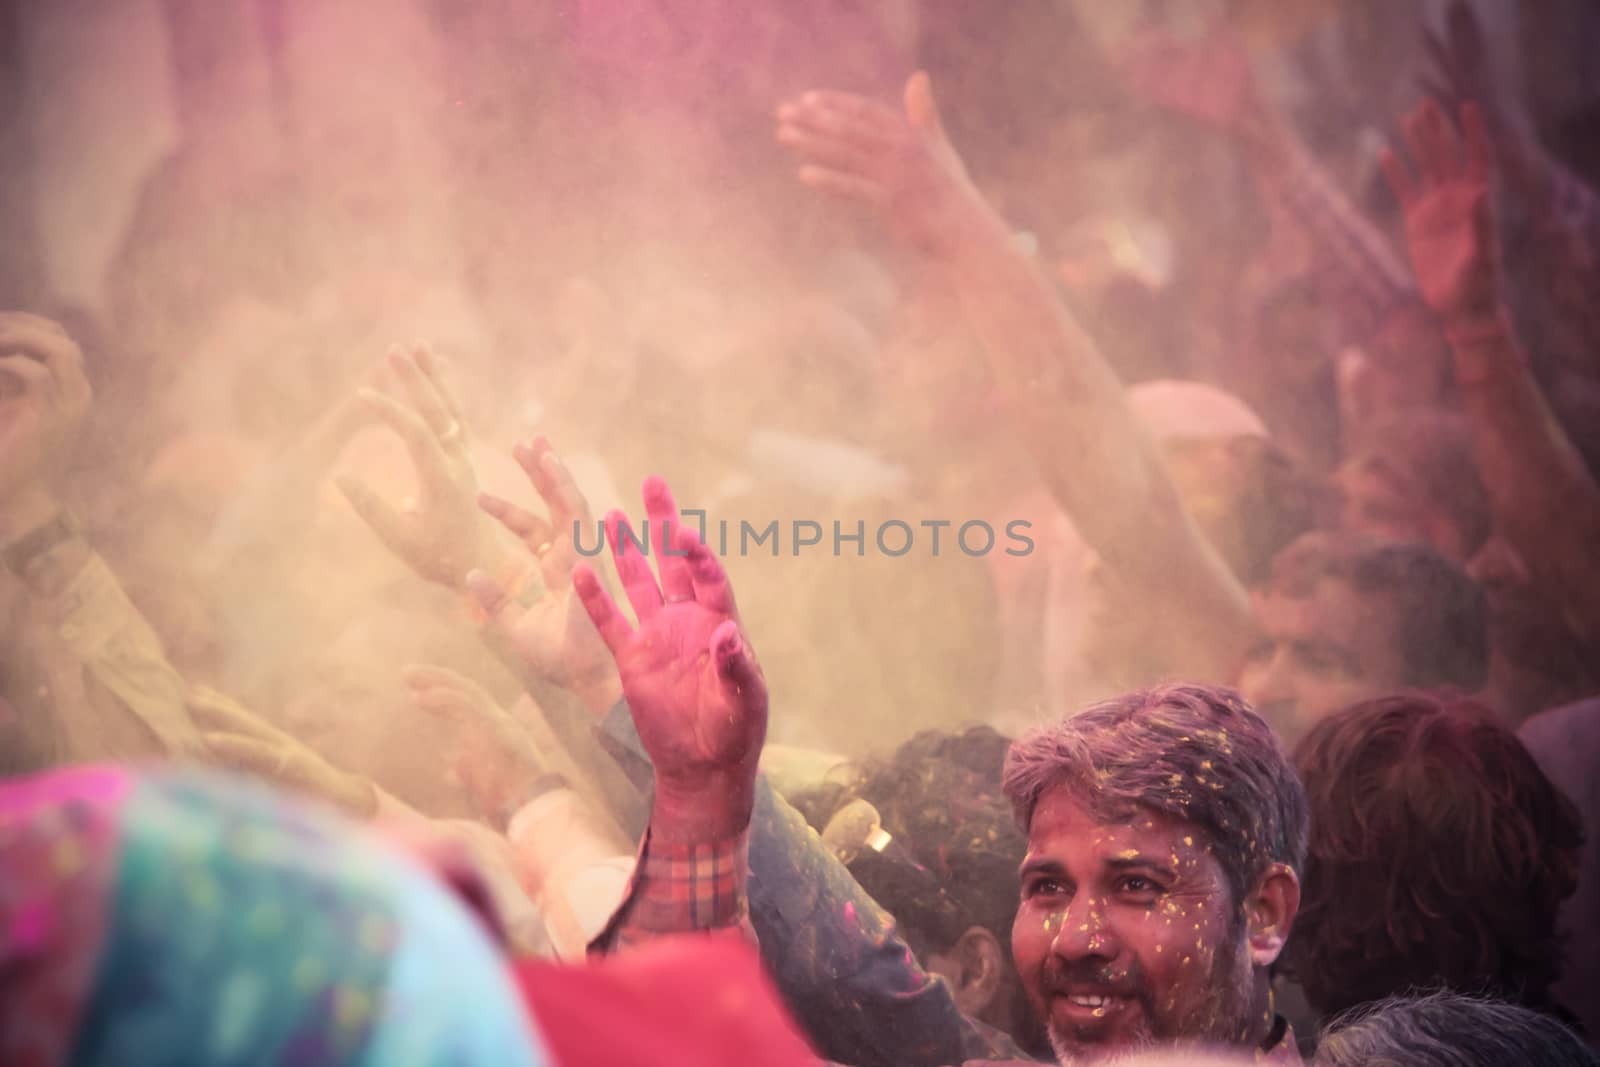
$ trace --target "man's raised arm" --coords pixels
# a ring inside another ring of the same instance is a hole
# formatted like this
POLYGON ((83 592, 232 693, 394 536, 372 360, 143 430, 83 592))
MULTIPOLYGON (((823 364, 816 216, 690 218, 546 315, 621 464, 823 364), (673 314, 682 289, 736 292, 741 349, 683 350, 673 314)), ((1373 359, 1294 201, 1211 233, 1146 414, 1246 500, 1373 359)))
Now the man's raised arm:
POLYGON ((1229 677, 1248 644, 1251 621, 1246 592, 1204 538, 1183 506, 1156 448, 1126 403, 1121 381, 1062 305, 1038 266, 975 187, 944 132, 926 74, 916 74, 907 85, 903 113, 876 101, 844 93, 808 92, 778 110, 778 138, 801 158, 800 180, 816 189, 872 206, 901 241, 922 254, 957 290, 963 312, 987 353, 994 376, 1006 393, 1019 433, 1056 498, 1094 549, 1130 584, 1149 596, 1150 607, 1174 653, 1173 669, 1205 677, 1229 677))

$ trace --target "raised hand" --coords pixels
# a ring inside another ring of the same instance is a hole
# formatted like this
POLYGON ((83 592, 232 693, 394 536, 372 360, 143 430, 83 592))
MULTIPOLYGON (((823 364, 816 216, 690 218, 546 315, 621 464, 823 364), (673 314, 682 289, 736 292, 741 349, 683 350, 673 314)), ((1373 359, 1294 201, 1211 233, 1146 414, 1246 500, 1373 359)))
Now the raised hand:
POLYGON ((459 407, 442 379, 436 360, 425 346, 418 346, 409 353, 394 348, 386 358, 386 368, 409 400, 409 405, 373 388, 359 390, 360 399, 401 438, 415 466, 420 487, 416 506, 403 512, 381 498, 368 485, 351 476, 340 477, 337 483, 352 507, 397 557, 424 579, 454 588, 464 587, 468 573, 475 569, 497 571, 505 555, 477 504, 478 484, 468 453, 459 407))
POLYGON ((601 585, 593 569, 581 563, 574 569, 573 584, 592 622, 614 658, 639 736, 655 767, 656 791, 652 830, 664 838, 699 842, 724 839, 742 830, 750 817, 756 770, 767 726, 767 692, 764 677, 739 622, 731 588, 719 561, 694 531, 678 525, 676 505, 664 481, 654 477, 644 483, 646 510, 658 552, 659 583, 625 516, 614 510, 605 521, 618 576, 639 623, 631 625, 601 585))
POLYGON ((56 322, 23 312, 0 312, 0 543, 8 542, 49 521, 58 510, 52 483, 68 454, 90 405, 92 392, 84 372, 82 351, 56 322))
POLYGON ((1380 158, 1386 176, 1404 210, 1406 235, 1419 287, 1429 306, 1447 322, 1493 316, 1496 305, 1496 243, 1490 196, 1491 161, 1487 135, 1477 106, 1469 102, 1461 107, 1461 134, 1457 134, 1435 101, 1426 101, 1405 121, 1406 137, 1419 172, 1415 175, 1392 149, 1380 158))
POLYGON ((488 493, 478 495, 479 506, 525 544, 544 584, 532 599, 514 596, 497 577, 480 570, 468 575, 468 588, 517 654, 540 676, 577 694, 597 715, 607 710, 618 696, 615 665, 572 590, 572 572, 579 559, 573 539, 577 528, 590 522, 589 504, 543 435, 513 447, 513 455, 547 508, 547 519, 488 493))
POLYGON ((455 761, 456 775, 480 815, 495 826, 502 826, 516 806, 527 799, 528 785, 546 771, 529 734, 504 707, 474 681, 446 668, 435 666, 411 666, 401 672, 416 704, 427 711, 448 718, 457 728, 461 746, 455 761))
POLYGON ((913 74, 905 89, 903 114, 876 100, 843 92, 810 91, 779 106, 777 139, 801 158, 800 180, 808 186, 870 206, 880 212, 897 235, 919 249, 937 255, 956 249, 973 228, 998 222, 971 181, 962 162, 945 133, 926 73, 913 74))

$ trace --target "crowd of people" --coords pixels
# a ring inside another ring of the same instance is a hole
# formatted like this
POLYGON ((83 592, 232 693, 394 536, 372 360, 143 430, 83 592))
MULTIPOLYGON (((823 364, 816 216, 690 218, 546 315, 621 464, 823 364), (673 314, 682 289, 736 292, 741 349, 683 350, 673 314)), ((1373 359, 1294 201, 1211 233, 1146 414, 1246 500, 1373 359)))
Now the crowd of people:
MULTIPOLYGON (((157 226, 183 198, 151 195, 122 255, 128 300, 102 318, 41 305, 0 317, 0 1064, 820 1065, 934 1067, 972 1063, 1600 1064, 1600 454, 1600 170, 1543 131, 1527 95, 1495 68, 1478 15, 1458 1, 1431 37, 1430 79, 1380 151, 1297 123, 1243 18, 1193 39, 1159 26, 1096 52, 1099 87, 1080 113, 1031 115, 1047 153, 1009 135, 966 83, 947 101, 924 69, 896 97, 822 87, 770 102, 772 138, 828 247, 771 284, 756 318, 682 330, 627 315, 618 292, 574 274, 540 307, 556 340, 535 367, 473 355, 474 346, 519 334, 515 313, 475 337, 392 345, 375 363, 326 354, 367 335, 319 280, 278 285, 281 260, 219 280, 190 258, 208 246, 157 226), (1168 168, 1194 186, 1131 212, 1096 186, 1139 166, 1168 168), (1158 135, 1113 146, 1105 130, 1132 123, 1158 135), (1063 147, 1093 157, 1064 177, 1063 147), (616 486, 642 475, 642 509, 616 486), (696 367, 709 336, 727 357, 696 367)), ((303 218, 262 190, 239 226, 303 218)))

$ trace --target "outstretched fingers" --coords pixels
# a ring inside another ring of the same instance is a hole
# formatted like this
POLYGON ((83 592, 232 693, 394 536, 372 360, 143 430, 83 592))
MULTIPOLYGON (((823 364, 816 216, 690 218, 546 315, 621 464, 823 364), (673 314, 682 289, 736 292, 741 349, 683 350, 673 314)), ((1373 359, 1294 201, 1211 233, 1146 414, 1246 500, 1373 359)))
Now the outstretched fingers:
POLYGON ((516 444, 511 453, 549 510, 552 522, 559 527, 588 516, 589 510, 587 502, 569 471, 549 443, 543 434, 534 436, 529 442, 516 444))
POLYGON ((407 557, 412 539, 407 520, 367 484, 355 476, 346 474, 335 478, 335 484, 351 508, 393 554, 402 559, 407 557))
POLYGON ((646 556, 648 540, 635 534, 626 516, 619 510, 613 510, 605 516, 605 525, 617 574, 638 621, 642 625, 658 611, 662 604, 662 595, 646 556))
POLYGON ((666 602, 687 600, 696 596, 687 558, 678 547, 677 535, 682 529, 679 519, 680 512, 670 489, 662 478, 653 475, 643 483, 643 495, 653 546, 657 552, 661 583, 661 590, 666 602))
POLYGON ((544 519, 504 499, 485 492, 480 492, 478 498, 479 507, 532 549, 549 544, 553 535, 552 527, 544 519))
POLYGON ((574 588, 592 623, 614 658, 620 657, 633 638, 633 629, 601 584, 594 570, 587 563, 578 563, 573 572, 574 588))
POLYGON ((814 165, 804 165, 798 172, 798 177, 802 184, 827 194, 875 207, 883 207, 888 199, 886 191, 879 183, 853 174, 827 167, 814 165))
POLYGON ((371 388, 361 388, 357 395, 367 407, 399 436, 422 474, 435 469, 442 464, 444 458, 436 435, 420 415, 386 394, 371 388))
POLYGON ((409 355, 397 345, 390 349, 385 358, 387 369, 399 383, 410 400, 411 407, 434 435, 443 435, 450 431, 457 420, 431 380, 424 373, 419 364, 419 356, 424 350, 420 346, 409 355))
POLYGON ((693 594, 697 603, 719 614, 737 618, 737 609, 731 585, 720 562, 712 551, 693 530, 680 528, 675 532, 674 549, 682 554, 692 585, 693 594))

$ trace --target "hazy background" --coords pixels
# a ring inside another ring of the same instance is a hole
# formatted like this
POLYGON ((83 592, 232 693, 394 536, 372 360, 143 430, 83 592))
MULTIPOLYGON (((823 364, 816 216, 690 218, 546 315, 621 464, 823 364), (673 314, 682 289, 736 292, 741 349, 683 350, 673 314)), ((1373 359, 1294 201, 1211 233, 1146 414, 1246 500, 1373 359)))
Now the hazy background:
MULTIPOLYGON (((773 110, 787 95, 822 86, 893 97, 911 70, 929 68, 955 139, 984 189, 1051 260, 1132 278, 1132 301, 1087 300, 1080 312, 1125 378, 1206 377, 1253 398, 1249 381, 1229 379, 1233 286, 1265 223, 1246 170, 1223 140, 1128 98, 1105 59, 1136 23, 1191 36, 1228 21, 1244 34, 1265 87, 1357 203, 1393 223, 1373 162, 1396 117, 1417 100, 1420 30, 1439 4, 1325 0, 807 0, 7 0, 0 16, 0 304, 65 317, 86 346, 97 395, 78 502, 182 666, 284 719, 337 693, 348 720, 398 699, 383 681, 358 696, 348 674, 389 675, 397 661, 472 658, 446 622, 457 605, 416 586, 317 482, 303 522, 260 531, 279 555, 219 577, 196 570, 248 488, 340 401, 389 343, 427 337, 446 355, 474 431, 481 481, 498 492, 529 497, 505 454, 512 440, 543 429, 573 464, 597 511, 626 502, 644 473, 668 474, 683 504, 767 518, 930 518, 1012 520, 1038 485, 966 369, 962 337, 918 326, 914 271, 891 254, 869 221, 808 194, 773 140, 773 110)), ((993 584, 982 563, 958 558, 853 570, 758 559, 730 561, 776 687, 833 724, 776 723, 776 736, 821 745, 895 736, 992 705, 999 668, 993 584), (887 697, 885 672, 914 678, 887 697)), ((1566 120, 1600 101, 1600 70, 1581 45, 1595 36, 1595 4, 1542 2, 1539 24, 1524 26, 1512 2, 1479 4, 1501 63, 1558 149, 1566 120)), ((369 433, 339 460, 397 498, 412 490, 410 468, 392 439, 369 433)), ((1263 410, 1275 433, 1306 424, 1303 410, 1263 410)))

